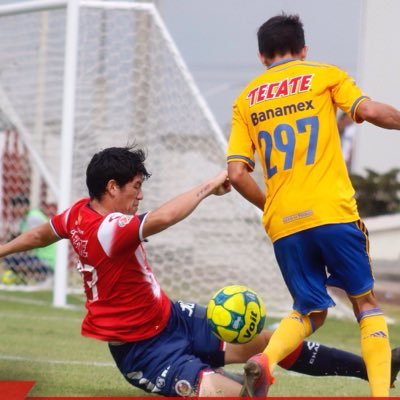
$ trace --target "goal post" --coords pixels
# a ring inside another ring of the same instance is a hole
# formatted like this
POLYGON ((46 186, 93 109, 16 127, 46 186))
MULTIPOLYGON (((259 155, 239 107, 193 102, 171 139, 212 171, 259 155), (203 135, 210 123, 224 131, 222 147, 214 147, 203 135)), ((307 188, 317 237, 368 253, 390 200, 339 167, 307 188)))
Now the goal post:
MULTIPOLYGON (((1 237, 8 237, 17 216, 11 208, 11 198, 22 193, 32 200, 39 192, 39 205, 53 205, 60 211, 68 207, 70 203, 86 195, 85 176, 86 165, 94 153, 108 146, 122 146, 135 143, 147 152, 146 166, 153 175, 145 185, 140 211, 150 210, 175 195, 216 174, 225 166, 226 139, 207 105, 159 14, 153 4, 118 1, 47 1, 0 6, 0 146, 2 152, 0 192, 4 224, 1 228, 1 237), (12 139, 18 143, 18 150, 10 144, 12 139), (15 176, 11 183, 11 170, 15 176)), ((281 316, 291 308, 291 300, 276 263, 272 246, 263 230, 260 213, 233 190, 229 195, 209 198, 187 219, 145 243, 150 263, 161 285, 171 298, 206 303, 213 293, 225 285, 238 284, 247 285, 260 294, 267 306, 267 315, 281 316)), ((73 290, 82 291, 81 282, 74 266, 76 260, 65 240, 62 248, 58 250, 54 290, 54 306, 66 306, 66 293, 73 290)), ((338 302, 338 314, 349 315, 348 307, 338 302)))
MULTIPOLYGON (((60 185, 58 203, 58 211, 60 212, 69 207, 71 200, 72 176, 73 151, 75 124, 75 105, 76 99, 75 95, 77 78, 78 48, 79 22, 79 0, 69 0, 67 4, 64 73, 63 95, 62 100, 61 146, 62 150, 61 155, 59 179, 60 185)), ((61 241, 57 245, 57 254, 54 275, 54 281, 53 304, 56 306, 66 306, 67 286, 68 250, 68 243, 61 241)))

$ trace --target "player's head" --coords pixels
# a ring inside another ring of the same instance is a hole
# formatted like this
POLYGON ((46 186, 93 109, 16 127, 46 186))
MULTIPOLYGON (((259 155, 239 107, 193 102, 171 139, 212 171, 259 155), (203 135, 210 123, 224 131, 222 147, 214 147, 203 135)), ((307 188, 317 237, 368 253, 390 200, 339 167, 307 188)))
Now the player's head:
POLYGON ((262 59, 270 60, 278 56, 282 56, 289 53, 293 56, 299 56, 305 48, 305 41, 303 25, 298 15, 288 15, 283 13, 269 19, 263 24, 259 28, 257 33, 259 52, 262 59))
POLYGON ((144 163, 146 157, 144 151, 140 149, 136 149, 135 146, 129 146, 125 147, 113 147, 107 148, 95 154, 89 163, 86 173, 86 182, 90 198, 100 200, 106 192, 110 181, 114 182, 119 188, 123 188, 126 184, 132 181, 135 177, 140 176, 143 180, 148 179, 151 175, 146 169, 144 163))
POLYGON ((29 197, 24 194, 19 194, 21 195, 17 195, 11 198, 11 205, 14 207, 28 207, 30 206, 30 202, 29 197))
POLYGON ((25 215, 28 211, 30 207, 30 201, 29 197, 24 194, 20 194, 11 198, 11 204, 13 208, 13 213, 14 213, 16 217, 24 217, 25 215))

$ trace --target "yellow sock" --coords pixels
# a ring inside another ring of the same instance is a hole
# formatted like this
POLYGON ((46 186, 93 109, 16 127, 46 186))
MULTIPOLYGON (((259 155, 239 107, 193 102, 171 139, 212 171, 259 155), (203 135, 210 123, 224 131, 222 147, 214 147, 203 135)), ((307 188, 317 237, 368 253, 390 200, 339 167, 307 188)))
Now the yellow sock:
POLYGON ((271 372, 275 369, 276 364, 286 357, 298 347, 299 343, 312 333, 313 330, 311 321, 309 317, 302 315, 295 311, 294 311, 286 317, 282 319, 278 327, 272 335, 264 352, 267 355, 271 372))
POLYGON ((383 315, 367 315, 360 320, 361 346, 362 356, 366 366, 371 393, 372 397, 389 397, 391 362, 391 352, 387 325, 383 315))

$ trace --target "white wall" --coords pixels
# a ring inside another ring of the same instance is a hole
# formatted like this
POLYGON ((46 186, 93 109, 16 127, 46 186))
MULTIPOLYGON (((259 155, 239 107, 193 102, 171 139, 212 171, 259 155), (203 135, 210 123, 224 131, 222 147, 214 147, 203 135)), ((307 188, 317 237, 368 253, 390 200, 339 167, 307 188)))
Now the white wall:
POLYGON ((395 214, 391 215, 388 215, 363 219, 369 232, 370 244, 370 255, 372 259, 387 260, 400 260, 400 214, 395 214))
MULTIPOLYGON (((357 82, 366 94, 379 101, 391 104, 400 110, 400 54, 399 50, 400 30, 399 16, 400 12, 400 0, 363 0, 362 5, 362 10, 360 40, 360 54, 358 66, 357 82)), ((354 171, 358 173, 363 172, 366 166, 379 172, 385 172, 392 168, 400 166, 400 132, 384 130, 364 122, 357 130, 354 166, 354 171)))

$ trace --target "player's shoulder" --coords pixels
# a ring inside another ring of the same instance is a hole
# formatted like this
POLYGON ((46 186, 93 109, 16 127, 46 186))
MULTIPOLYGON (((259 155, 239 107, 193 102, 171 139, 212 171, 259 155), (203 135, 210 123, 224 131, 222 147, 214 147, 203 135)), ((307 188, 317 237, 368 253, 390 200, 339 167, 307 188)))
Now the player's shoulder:
POLYGON ((342 69, 342 68, 334 64, 321 62, 304 60, 303 62, 302 60, 302 65, 307 68, 308 67, 313 69, 316 71, 321 71, 321 72, 341 74, 346 72, 342 69))
POLYGON ((338 66, 330 63, 321 62, 317 61, 309 60, 305 60, 303 61, 299 61, 294 70, 293 73, 305 72, 313 74, 315 76, 320 76, 324 78, 329 77, 333 78, 336 76, 341 76, 345 74, 345 71, 338 66))
POLYGON ((295 76, 304 73, 304 70, 313 73, 322 72, 341 71, 340 68, 332 64, 310 60, 293 60, 293 61, 274 66, 273 68, 268 69, 252 78, 242 90, 240 95, 245 95, 252 88, 261 84, 282 79, 282 77, 286 78, 291 75, 295 76))
POLYGON ((83 198, 72 204, 72 205, 51 218, 53 220, 63 220, 65 224, 66 223, 72 219, 75 219, 77 215, 81 212, 82 208, 89 204, 89 198, 83 198))
POLYGON ((103 224, 108 225, 117 225, 122 228, 124 227, 131 222, 131 220, 135 218, 137 216, 133 215, 127 215, 120 212, 113 212, 104 217, 103 224))
POLYGON ((312 67, 318 68, 327 69, 331 68, 333 65, 334 64, 328 63, 312 60, 302 60, 304 61, 299 61, 299 65, 301 65, 307 67, 307 66, 312 67))
POLYGON ((331 86, 343 81, 349 78, 347 72, 340 67, 334 64, 321 62, 305 60, 301 62, 301 70, 305 71, 313 76, 313 82, 315 83, 319 82, 323 86, 331 86))
POLYGON ((115 212, 105 215, 99 226, 97 232, 97 238, 104 252, 110 257, 117 253, 122 249, 127 247, 132 248, 132 244, 135 240, 139 243, 140 218, 136 215, 128 215, 118 212, 115 212))
POLYGON ((89 207, 90 201, 90 200, 87 196, 76 201, 70 208, 70 210, 79 210, 85 207, 89 207))
POLYGON ((103 219, 100 223, 98 231, 98 236, 103 236, 114 235, 125 230, 125 228, 135 222, 139 225, 139 218, 135 215, 127 215, 120 212, 113 212, 103 217, 103 219))

